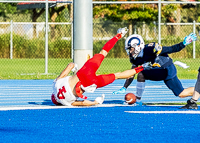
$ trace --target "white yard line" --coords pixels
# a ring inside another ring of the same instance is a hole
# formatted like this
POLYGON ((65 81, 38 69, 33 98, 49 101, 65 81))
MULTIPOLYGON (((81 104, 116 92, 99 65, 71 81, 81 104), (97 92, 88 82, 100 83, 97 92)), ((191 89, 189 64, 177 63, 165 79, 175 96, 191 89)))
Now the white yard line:
POLYGON ((200 111, 194 111, 188 110, 190 111, 123 111, 129 113, 144 114, 200 114, 200 111))

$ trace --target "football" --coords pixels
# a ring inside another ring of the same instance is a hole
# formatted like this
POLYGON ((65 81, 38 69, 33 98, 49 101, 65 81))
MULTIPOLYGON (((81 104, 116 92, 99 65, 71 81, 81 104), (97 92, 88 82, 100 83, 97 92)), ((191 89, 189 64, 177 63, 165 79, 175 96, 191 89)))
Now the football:
POLYGON ((125 95, 125 99, 126 103, 128 103, 130 105, 135 103, 136 101, 136 96, 132 93, 128 93, 125 95))

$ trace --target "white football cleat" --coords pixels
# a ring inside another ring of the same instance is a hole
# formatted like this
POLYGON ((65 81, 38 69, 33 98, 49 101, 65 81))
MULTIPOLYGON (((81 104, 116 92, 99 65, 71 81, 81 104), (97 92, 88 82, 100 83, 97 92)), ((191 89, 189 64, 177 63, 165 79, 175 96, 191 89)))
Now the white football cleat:
POLYGON ((100 104, 102 104, 104 102, 105 94, 101 94, 103 95, 100 97, 98 97, 94 100, 100 104))
POLYGON ((117 33, 122 35, 123 38, 128 31, 127 27, 123 27, 125 28, 119 28, 117 31, 117 33))

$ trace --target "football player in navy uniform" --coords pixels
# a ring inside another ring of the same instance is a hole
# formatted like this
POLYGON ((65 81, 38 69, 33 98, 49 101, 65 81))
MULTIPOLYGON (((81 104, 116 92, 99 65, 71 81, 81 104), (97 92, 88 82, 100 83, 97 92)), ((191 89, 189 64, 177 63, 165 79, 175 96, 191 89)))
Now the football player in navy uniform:
POLYGON ((200 67, 199 67, 197 79, 195 86, 193 95, 191 99, 187 100, 187 104, 184 106, 180 108, 182 109, 198 109, 198 107, 196 103, 200 96, 200 67))
MULTIPOLYGON (((152 63, 154 67, 150 70, 144 70, 138 74, 137 78, 136 91, 137 102, 140 106, 142 104, 140 100, 142 96, 143 92, 145 88, 145 80, 159 81, 163 80, 167 87, 173 92, 175 96, 180 96, 178 97, 182 98, 193 95, 194 87, 190 87, 186 89, 184 89, 180 81, 177 76, 177 71, 175 65, 174 65, 172 60, 168 55, 168 54, 178 52, 182 50, 185 46, 189 44, 193 41, 197 40, 197 36, 195 34, 191 33, 191 34, 185 37, 183 42, 170 46, 163 46, 156 43, 155 42, 151 43, 145 45, 143 38, 139 35, 138 34, 134 34, 128 37, 125 42, 125 50, 126 50, 132 64, 132 68, 138 67, 140 65, 146 62, 150 62, 152 63)), ((133 80, 135 78, 133 77, 126 80, 123 87, 116 91, 112 93, 114 94, 125 93, 126 90, 133 80)))

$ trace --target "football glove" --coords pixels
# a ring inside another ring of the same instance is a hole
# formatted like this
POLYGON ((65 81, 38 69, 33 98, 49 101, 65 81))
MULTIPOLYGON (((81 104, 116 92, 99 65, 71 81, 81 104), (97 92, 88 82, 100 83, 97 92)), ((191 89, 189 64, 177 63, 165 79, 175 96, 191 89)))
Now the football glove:
POLYGON ((162 49, 162 45, 161 45, 157 43, 155 45, 154 52, 156 55, 157 56, 161 53, 162 49))
POLYGON ((120 28, 117 30, 117 34, 121 34, 121 38, 125 36, 125 35, 128 31, 127 27, 123 27, 125 28, 120 28))
POLYGON ((113 92, 113 94, 121 94, 126 92, 126 88, 124 87, 122 87, 122 88, 118 90, 113 92))
POLYGON ((152 69, 152 65, 151 62, 147 62, 143 64, 142 63, 142 68, 143 66, 144 70, 148 70, 152 69))
POLYGON ((100 104, 102 104, 104 102, 105 94, 101 94, 103 95, 100 97, 98 97, 94 100, 100 104))
POLYGON ((192 33, 189 34, 189 35, 185 37, 183 43, 185 46, 190 44, 192 41, 196 41, 197 39, 197 38, 196 34, 192 33))

